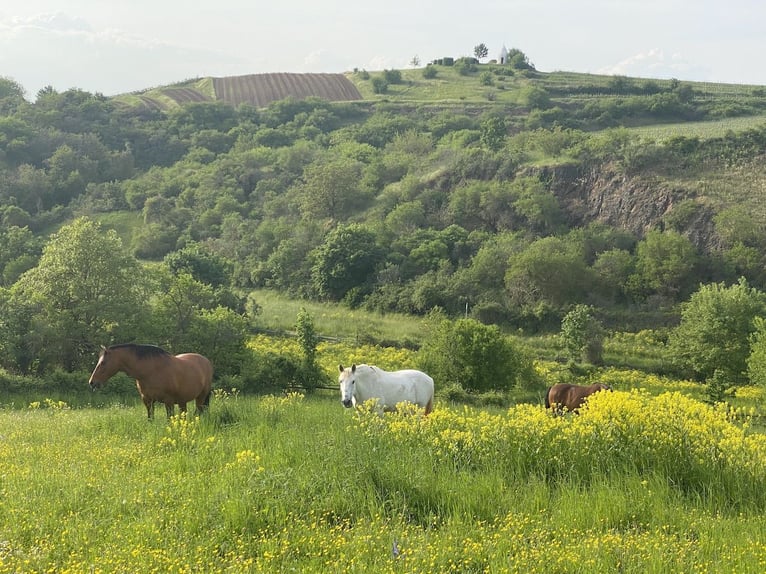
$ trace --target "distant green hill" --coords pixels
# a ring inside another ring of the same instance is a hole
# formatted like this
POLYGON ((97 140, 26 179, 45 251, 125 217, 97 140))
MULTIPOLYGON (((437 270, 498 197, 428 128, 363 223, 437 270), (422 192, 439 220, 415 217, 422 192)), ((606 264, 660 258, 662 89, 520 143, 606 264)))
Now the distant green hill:
POLYGON ((110 98, 77 90, 45 93, 34 102, 0 99, 0 217, 5 227, 29 228, 28 235, 8 236, 0 255, 0 277, 10 285, 39 258, 41 240, 83 214, 116 231, 137 259, 157 262, 190 248, 221 257, 230 267, 230 286, 239 289, 273 289, 295 298, 336 301, 373 311, 423 314, 437 306, 456 316, 469 313, 486 321, 533 329, 555 328, 573 303, 597 306, 617 324, 662 325, 697 284, 746 277, 758 288, 766 288, 766 182, 766 91, 763 87, 557 72, 444 59, 443 63, 403 70, 354 71, 343 74, 271 74, 197 79, 110 98))
POLYGON ((197 102, 225 102, 233 105, 248 104, 262 108, 273 102, 290 97, 300 100, 313 97, 332 102, 362 101, 383 103, 393 106, 459 109, 461 113, 473 109, 477 114, 496 109, 521 130, 530 128, 530 113, 541 127, 556 125, 591 130, 612 127, 640 128, 642 136, 660 139, 677 135, 696 137, 716 137, 727 131, 748 129, 766 121, 766 88, 758 85, 728 84, 651 79, 557 71, 547 73, 533 70, 517 70, 504 65, 471 63, 466 66, 431 64, 425 68, 371 72, 356 70, 345 74, 289 73, 270 73, 223 77, 207 77, 118 96, 115 100, 135 106, 166 110, 197 102))

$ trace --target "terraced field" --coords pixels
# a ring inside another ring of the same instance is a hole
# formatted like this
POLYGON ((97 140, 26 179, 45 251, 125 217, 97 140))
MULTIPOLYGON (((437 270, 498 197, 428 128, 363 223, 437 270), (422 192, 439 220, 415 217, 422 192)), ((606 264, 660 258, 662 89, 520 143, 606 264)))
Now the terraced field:
POLYGON ((270 102, 283 99, 289 96, 299 99, 315 97, 331 101, 345 101, 363 99, 355 86, 342 74, 330 74, 268 73, 239 76, 232 76, 213 79, 216 97, 219 100, 236 105, 247 103, 260 107, 267 106, 270 102))
POLYGON ((117 100, 132 105, 138 105, 153 109, 169 109, 189 103, 212 101, 222 101, 233 105, 248 104, 258 107, 265 107, 271 102, 291 97, 298 99, 314 97, 330 101, 344 101, 359 100, 363 97, 355 85, 343 74, 320 73, 314 74, 285 73, 267 73, 215 78, 211 77, 195 79, 179 84, 151 89, 139 94, 117 96, 117 100))

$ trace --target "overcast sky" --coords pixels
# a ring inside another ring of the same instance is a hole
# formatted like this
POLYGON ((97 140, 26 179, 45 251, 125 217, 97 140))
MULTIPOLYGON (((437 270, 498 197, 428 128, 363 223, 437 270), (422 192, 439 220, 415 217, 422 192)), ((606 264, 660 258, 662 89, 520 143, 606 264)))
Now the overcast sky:
POLYGON ((203 2, 184 0, 4 0, 0 3, 0 76, 11 78, 23 85, 30 100, 47 84, 62 92, 70 87, 111 95, 162 85, 200 76, 221 76, 273 72, 341 72, 356 69, 378 70, 409 67, 415 55, 423 64, 438 57, 472 55, 474 46, 485 43, 492 58, 498 54, 502 46, 521 49, 539 71, 549 72, 558 70, 688 80, 766 85, 766 32, 766 0, 482 0, 375 0, 219 0, 203 2))

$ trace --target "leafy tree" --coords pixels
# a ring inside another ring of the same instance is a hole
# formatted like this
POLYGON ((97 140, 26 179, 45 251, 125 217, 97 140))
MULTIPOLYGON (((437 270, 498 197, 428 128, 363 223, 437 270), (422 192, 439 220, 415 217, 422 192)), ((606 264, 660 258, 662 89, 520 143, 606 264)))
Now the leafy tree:
POLYGON ((762 317, 755 317, 753 324, 754 330, 751 336, 750 343, 750 352, 747 359, 747 373, 750 383, 758 385, 762 387, 766 387, 766 318, 762 317))
POLYGON ((301 210, 304 216, 309 219, 326 218, 336 221, 347 218, 355 208, 360 208, 365 195, 360 190, 361 163, 341 159, 329 161, 318 161, 307 167, 304 172, 304 181, 301 187, 301 210))
POLYGON ((301 307, 296 319, 296 330, 298 338, 298 342, 301 349, 304 360, 308 363, 314 365, 316 358, 317 346, 320 340, 315 327, 312 317, 305 307, 301 307))
POLYGON ((172 252, 165 256, 164 261, 173 274, 188 272, 196 280, 217 287, 229 284, 232 270, 232 263, 221 256, 204 248, 198 243, 192 243, 177 251, 172 252))
POLYGON ((602 364, 602 356, 604 332, 602 325, 594 316, 594 311, 591 306, 579 304, 566 314, 562 321, 560 334, 570 359, 574 361, 583 361, 595 364, 602 364))
POLYGON ((489 52, 487 47, 484 43, 480 43, 474 47, 474 56, 479 60, 486 58, 489 52))
POLYGON ((530 85, 521 87, 518 93, 518 98, 519 104, 526 106, 534 110, 542 110, 547 109, 550 105, 550 95, 544 88, 533 85, 530 85))
POLYGON ((591 268, 595 273, 601 293, 612 301, 616 302, 626 296, 628 280, 634 270, 635 263, 633 255, 625 249, 611 249, 599 253, 591 268))
POLYGON ((742 243, 736 243, 721 253, 722 263, 727 277, 738 277, 743 276, 756 285, 766 285, 766 255, 762 248, 747 246, 742 243))
POLYGON ((516 191, 516 198, 513 202, 513 209, 525 219, 531 229, 545 235, 551 234, 560 229, 564 222, 564 215, 554 194, 546 189, 544 184, 538 178, 528 177, 522 177, 515 180, 513 184, 516 191))
POLYGON ((392 69, 388 70, 384 70, 383 75, 385 81, 389 84, 398 84, 402 82, 402 78, 401 71, 396 69, 392 69))
POLYGON ((388 90, 388 83, 384 76, 375 76, 371 78, 373 93, 378 94, 385 94, 388 90))
POLYGON ((481 130, 481 143, 487 148, 493 151, 496 151, 503 147, 507 136, 507 128, 504 118, 500 116, 491 116, 482 120, 480 128, 481 130))
POLYGON ((218 377, 225 375, 243 375, 243 366, 248 364, 249 351, 247 347, 247 342, 249 337, 248 322, 245 317, 229 309, 220 306, 208 309, 199 309, 194 315, 188 331, 183 338, 176 341, 174 349, 181 351, 190 350, 202 353, 210 359, 214 367, 214 375, 218 377))
POLYGON ((94 350, 103 344, 117 340, 131 340, 136 336, 145 317, 147 296, 141 268, 136 260, 126 252, 119 237, 113 230, 105 230, 98 224, 86 218, 80 218, 56 232, 44 248, 38 265, 22 275, 12 288, 12 296, 16 303, 27 310, 27 328, 32 332, 30 338, 42 366, 56 365, 71 369, 83 366, 92 360, 94 350))
POLYGON ((425 212, 422 202, 418 201, 412 201, 398 204, 385 218, 386 227, 392 235, 399 235, 405 233, 411 233, 422 227, 425 221, 425 212))
POLYGON ((464 303, 454 296, 453 291, 452 273, 451 266, 443 259, 441 264, 438 268, 421 274, 412 281, 412 288, 409 302, 413 307, 408 312, 425 313, 436 307, 444 308, 448 313, 455 313, 460 311, 460 306, 464 303))
POLYGON ((252 280, 257 285, 263 285, 270 288, 281 290, 294 295, 308 295, 311 285, 312 274, 310 257, 315 247, 310 240, 314 239, 313 234, 303 231, 295 236, 282 240, 268 257, 267 261, 254 270, 252 280))
POLYGON ((41 250, 41 240, 35 237, 28 227, 4 226, 0 228, 0 286, 11 286, 23 272, 33 267, 38 261, 41 250))
POLYGON ((376 267, 383 257, 382 251, 376 244, 375 234, 365 227, 358 224, 352 224, 345 226, 340 226, 330 232, 324 242, 316 251, 316 261, 312 270, 312 280, 316 291, 321 297, 336 301, 343 299, 352 289, 368 289, 372 283, 376 267))
POLYGON ((561 308, 570 304, 583 302, 591 282, 591 273, 584 260, 579 246, 558 237, 547 237, 535 241, 525 250, 511 257, 505 279, 507 292, 513 304, 529 312, 541 303, 556 308, 561 308))
POLYGON ((512 48, 508 51, 507 58, 507 62, 512 68, 521 70, 532 69, 533 71, 534 67, 529 63, 528 57, 520 50, 516 48, 512 48))
POLYGON ((177 273, 172 273, 168 267, 163 266, 155 269, 152 278, 157 284, 158 295, 153 307, 153 318, 151 328, 152 339, 159 341, 164 345, 179 352, 185 348, 190 348, 188 340, 194 327, 195 319, 202 310, 210 310, 216 307, 216 302, 214 292, 211 286, 196 280, 191 274, 183 270, 177 273))
POLYGON ((149 259, 158 260, 165 256, 176 248, 180 232, 177 227, 170 225, 164 225, 157 223, 152 223, 137 229, 133 236, 131 243, 131 247, 135 256, 144 259, 149 259))
POLYGON ((211 130, 225 133, 236 126, 236 111, 234 107, 222 102, 196 102, 175 108, 170 117, 171 127, 183 138, 188 138, 204 130, 211 130))
POLYGON ((319 384, 324 382, 327 378, 322 369, 316 362, 317 347, 320 341, 320 339, 315 327, 313 319, 304 307, 301 307, 296 319, 296 330, 299 344, 301 348, 302 358, 301 368, 299 374, 303 387, 309 390, 313 389, 319 384))
POLYGON ((429 335, 418 353, 418 365, 432 376, 439 387, 458 386, 470 392, 483 392, 493 390, 508 390, 520 383, 530 370, 530 362, 496 326, 483 324, 473 319, 462 319, 454 321, 437 317, 430 320, 433 324, 429 329, 429 335))
POLYGON ((713 218, 717 234, 727 247, 731 247, 735 245, 740 244, 752 247, 762 246, 764 242, 763 231, 762 227, 753 215, 742 205, 737 205, 720 210, 713 218))
POLYGON ((751 338, 756 330, 755 317, 766 317, 766 294, 749 286, 745 279, 740 279, 738 283, 728 286, 722 283, 715 283, 701 286, 682 306, 680 324, 671 333, 668 344, 675 364, 701 380, 709 380, 717 369, 732 384, 742 384, 746 382, 747 360, 750 353, 751 338))
POLYGON ((698 257, 696 249, 687 238, 674 231, 664 231, 652 230, 638 244, 636 250, 636 271, 630 280, 632 290, 639 296, 647 296, 655 293, 670 300, 685 293, 694 280, 693 271, 697 263, 698 257))
POLYGON ((25 90, 21 84, 10 78, 6 77, 0 77, 0 114, 5 114, 14 111, 20 106, 25 103, 25 90))
POLYGON ((54 203, 52 198, 53 190, 48 174, 44 170, 25 163, 16 170, 12 188, 13 195, 6 196, 5 201, 15 205, 30 214, 35 215, 51 207, 54 203))
MULTIPOLYGON (((36 135, 34 126, 14 116, 3 117, 0 115, 0 158, 9 165, 16 166, 24 164, 33 164, 39 160, 35 148, 36 135)), ((3 106, 9 103, 0 96, 0 113, 3 106)), ((2 90, 2 79, 0 79, 0 90, 2 90)))

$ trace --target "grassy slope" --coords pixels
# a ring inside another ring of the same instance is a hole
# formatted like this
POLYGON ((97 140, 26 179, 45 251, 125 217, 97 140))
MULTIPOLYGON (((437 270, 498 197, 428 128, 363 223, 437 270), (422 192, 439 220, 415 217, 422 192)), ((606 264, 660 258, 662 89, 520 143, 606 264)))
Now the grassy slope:
MULTIPOLYGON (((140 408, 72 409, 57 404, 38 409, 0 410, 0 461, 3 469, 0 558, 0 572, 406 572, 762 572, 766 553, 763 544, 752 544, 763 535, 765 500, 757 475, 764 462, 731 425, 717 423, 727 434, 711 443, 710 411, 681 404, 679 415, 670 409, 612 410, 613 437, 601 435, 590 427, 600 419, 593 416, 551 418, 535 406, 497 414, 442 407, 425 421, 412 417, 386 422, 374 417, 358 418, 326 398, 216 397, 208 417, 147 422, 140 408), (693 458, 707 446, 718 458, 693 458), (663 432, 640 426, 647 415, 663 432)), ((639 403, 633 395, 613 393, 630 404, 639 403)))
POLYGON ((298 312, 303 308, 310 314, 320 335, 325 337, 349 339, 359 341, 365 341, 372 337, 378 340, 396 341, 400 343, 406 341, 420 341, 424 334, 424 327, 421 318, 395 314, 385 315, 357 310, 351 310, 338 304, 324 303, 291 299, 272 291, 255 290, 255 299, 262 309, 256 320, 256 327, 267 332, 293 332, 298 312))

